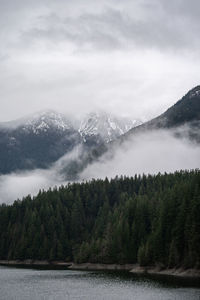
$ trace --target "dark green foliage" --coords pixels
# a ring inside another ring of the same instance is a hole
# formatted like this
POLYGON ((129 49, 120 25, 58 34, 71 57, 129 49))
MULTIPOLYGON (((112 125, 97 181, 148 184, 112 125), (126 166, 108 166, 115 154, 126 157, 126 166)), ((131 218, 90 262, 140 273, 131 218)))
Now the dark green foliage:
POLYGON ((61 260, 81 262, 118 263, 134 263, 139 262, 141 266, 160 264, 165 267, 200 267, 200 170, 180 171, 173 174, 138 176, 132 178, 122 177, 109 180, 94 180, 90 182, 69 184, 68 186, 40 192, 35 198, 28 196, 21 201, 15 201, 12 206, 0 205, 0 259, 36 259, 61 260))

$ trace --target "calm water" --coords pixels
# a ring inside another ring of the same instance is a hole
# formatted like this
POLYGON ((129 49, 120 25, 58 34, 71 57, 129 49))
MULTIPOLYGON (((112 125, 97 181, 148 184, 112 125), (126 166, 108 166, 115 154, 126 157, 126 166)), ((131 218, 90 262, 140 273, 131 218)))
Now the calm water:
POLYGON ((168 300, 200 299, 200 287, 186 287, 173 283, 156 281, 148 278, 134 277, 131 275, 125 275, 118 273, 110 273, 63 270, 44 270, 28 269, 5 267, 0 267, 0 300, 18 300, 46 299, 50 300, 56 299, 60 300, 64 299, 68 300, 75 299, 84 299, 99 300, 97 299, 114 300, 132 299, 141 300, 155 300, 159 299, 163 300, 167 299, 168 300))

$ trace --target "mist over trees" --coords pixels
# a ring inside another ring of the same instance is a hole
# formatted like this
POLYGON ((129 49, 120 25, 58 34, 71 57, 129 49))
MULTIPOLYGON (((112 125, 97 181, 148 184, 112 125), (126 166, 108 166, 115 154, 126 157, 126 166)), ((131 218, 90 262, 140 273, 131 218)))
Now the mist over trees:
POLYGON ((40 191, 37 196, 32 198, 28 196, 10 206, 4 204, 0 205, 0 259, 22 259, 57 260, 74 261, 80 263, 84 262, 103 263, 138 263, 143 266, 160 264, 165 267, 200 267, 200 170, 176 172, 172 174, 147 175, 131 177, 119 177, 109 180, 94 180, 90 182, 69 184, 65 187, 63 186, 45 191, 40 191))

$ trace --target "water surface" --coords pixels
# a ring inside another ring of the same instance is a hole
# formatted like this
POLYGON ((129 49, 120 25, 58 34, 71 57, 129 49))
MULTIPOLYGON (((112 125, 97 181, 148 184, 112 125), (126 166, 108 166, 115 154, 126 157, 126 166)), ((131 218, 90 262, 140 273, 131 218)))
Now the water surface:
POLYGON ((129 274, 97 272, 89 271, 55 270, 44 270, 4 267, 0 266, 0 300, 30 300, 34 299, 41 300, 52 300, 56 299, 60 300, 85 299, 97 300, 101 299, 110 300, 121 300, 125 299, 142 300, 172 300, 185 300, 183 299, 192 300, 200 299, 200 287, 188 287, 174 283, 170 283, 165 280, 153 280, 149 278, 133 276, 129 274))

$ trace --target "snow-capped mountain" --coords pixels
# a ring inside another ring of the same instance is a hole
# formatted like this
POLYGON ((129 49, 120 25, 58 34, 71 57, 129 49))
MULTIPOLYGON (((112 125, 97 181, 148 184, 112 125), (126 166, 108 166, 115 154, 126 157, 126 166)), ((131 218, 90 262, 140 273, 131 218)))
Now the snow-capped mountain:
POLYGON ((31 131, 36 134, 40 134, 42 132, 47 132, 51 129, 63 132, 64 131, 72 129, 73 127, 71 123, 68 118, 64 115, 60 113, 53 111, 48 111, 50 110, 46 111, 35 114, 22 125, 22 129, 25 131, 31 131))
POLYGON ((65 115, 51 110, 49 110, 33 114, 23 119, 0 124, 0 158, 1 162, 0 167, 0 173, 5 174, 16 170, 40 168, 46 168, 64 155, 73 150, 76 146, 80 145, 84 152, 84 154, 92 148, 113 140, 138 124, 139 122, 116 118, 104 113, 93 113, 88 115, 82 120, 76 121, 65 115))
POLYGON ((29 118, 22 119, 12 122, 8 122, 0 125, 0 173, 4 174, 23 169, 45 168, 60 158, 60 157, 74 149, 75 146, 81 143, 81 137, 77 129, 73 127, 70 121, 66 116, 56 112, 50 111, 46 111, 27 117, 29 118))
POLYGON ((118 118, 114 116, 108 114, 104 112, 95 112, 87 115, 83 120, 80 125, 79 132, 82 137, 84 142, 94 141, 98 144, 103 141, 107 143, 117 138, 121 135, 122 135, 128 131, 132 128, 141 124, 142 122, 138 120, 131 120, 127 118, 118 118))
MULTIPOLYGON (((121 141, 124 141, 133 135, 148 130, 165 129, 176 128, 187 125, 188 131, 187 136, 200 144, 200 112, 199 108, 200 100, 200 86, 197 86, 186 94, 184 97, 171 107, 165 113, 150 121, 146 122, 139 126, 143 122, 136 120, 130 120, 126 118, 118 118, 102 112, 90 113, 78 123, 65 115, 52 111, 47 111, 30 116, 24 119, 0 124, 0 174, 5 174, 19 170, 23 170, 39 168, 47 168, 67 153, 72 154, 74 149, 80 149, 77 155, 77 160, 75 157, 67 164, 62 161, 62 167, 68 177, 72 178, 76 176, 80 170, 99 157, 114 145, 114 147, 121 145, 121 141), (109 141, 118 140, 119 142, 110 144, 109 141)), ((180 135, 179 131, 176 136, 180 135)))
POLYGON ((46 111, 41 111, 25 117, 13 121, 5 122, 0 123, 0 128, 14 129, 19 128, 23 129, 24 131, 28 132, 32 131, 36 134, 38 134, 43 131, 44 132, 51 128, 51 129, 64 131, 73 128, 72 122, 71 121, 68 116, 65 115, 52 110, 44 110, 46 111))

